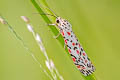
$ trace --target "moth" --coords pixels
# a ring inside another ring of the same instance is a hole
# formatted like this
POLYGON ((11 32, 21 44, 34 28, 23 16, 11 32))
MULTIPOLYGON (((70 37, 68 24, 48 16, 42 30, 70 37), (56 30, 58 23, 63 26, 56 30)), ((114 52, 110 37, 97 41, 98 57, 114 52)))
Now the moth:
POLYGON ((60 33, 56 36, 56 38, 61 34, 64 39, 65 46, 67 47, 68 51, 70 54, 73 61, 75 65, 80 71, 84 76, 87 76, 91 74, 95 71, 95 68, 90 60, 87 55, 80 43, 76 36, 75 35, 72 29, 72 25, 65 19, 62 18, 55 15, 47 14, 44 15, 50 15, 55 17, 56 19, 55 23, 53 24, 48 24, 50 25, 54 25, 58 28, 60 33))

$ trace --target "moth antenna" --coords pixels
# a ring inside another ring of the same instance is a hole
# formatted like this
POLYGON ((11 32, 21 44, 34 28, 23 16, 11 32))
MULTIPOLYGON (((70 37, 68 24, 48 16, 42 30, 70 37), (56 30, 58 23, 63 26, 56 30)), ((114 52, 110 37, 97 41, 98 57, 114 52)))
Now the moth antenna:
POLYGON ((43 6, 41 5, 39 0, 37 0, 39 4, 39 6, 44 7, 42 8, 46 8, 52 12, 56 18, 58 17, 56 13, 51 9, 49 7, 43 6))
POLYGON ((58 17, 56 13, 51 9, 49 7, 45 7, 48 9, 57 17, 58 17))
POLYGON ((57 16, 51 14, 43 13, 33 13, 36 14, 45 15, 49 15, 54 17, 57 18, 57 16))

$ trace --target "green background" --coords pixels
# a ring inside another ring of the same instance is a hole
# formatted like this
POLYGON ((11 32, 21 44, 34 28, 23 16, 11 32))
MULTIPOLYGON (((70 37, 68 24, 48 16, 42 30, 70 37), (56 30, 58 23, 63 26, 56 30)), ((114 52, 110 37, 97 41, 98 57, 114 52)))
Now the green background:
MULTIPOLYGON (((96 76, 97 80, 119 80, 120 76, 119 77, 120 67, 120 53, 119 49, 120 41, 120 37, 119 39, 120 33, 120 1, 118 0, 46 0, 46 1, 51 9, 58 15, 68 20, 72 25, 73 30, 80 41, 86 52, 92 61, 94 65, 96 68, 96 70, 94 74, 96 76)), ((35 41, 33 38, 32 34, 28 31, 25 24, 19 17, 23 15, 29 17, 34 28, 40 35, 42 39, 48 54, 49 58, 51 58, 54 62, 58 70, 65 80, 82 80, 82 77, 79 71, 77 70, 68 54, 65 52, 63 47, 57 40, 53 38, 53 34, 50 30, 48 26, 46 26, 46 24, 42 19, 42 17, 36 14, 32 14, 37 12, 30 0, 0 0, 0 14, 6 18, 9 23, 22 38, 35 55, 39 61, 48 72, 50 75, 50 73, 45 65, 45 58, 43 54, 40 50, 35 41)), ((42 72, 38 65, 24 48, 21 44, 13 35, 9 30, 7 26, 0 24, 0 80, 49 80, 47 76, 42 72)))

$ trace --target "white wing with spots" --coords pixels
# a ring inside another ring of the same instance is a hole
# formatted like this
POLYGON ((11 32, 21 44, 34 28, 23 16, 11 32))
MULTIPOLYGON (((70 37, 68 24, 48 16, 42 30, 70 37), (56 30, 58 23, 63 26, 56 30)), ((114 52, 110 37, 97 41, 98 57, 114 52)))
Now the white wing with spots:
POLYGON ((95 71, 95 69, 93 65, 85 52, 80 44, 73 31, 72 30, 72 25, 66 20, 59 17, 56 19, 56 20, 58 27, 59 28, 62 35, 64 39, 65 43, 65 45, 66 45, 69 52, 72 58, 74 63, 80 71, 82 73, 86 76, 90 75, 91 74, 95 71))

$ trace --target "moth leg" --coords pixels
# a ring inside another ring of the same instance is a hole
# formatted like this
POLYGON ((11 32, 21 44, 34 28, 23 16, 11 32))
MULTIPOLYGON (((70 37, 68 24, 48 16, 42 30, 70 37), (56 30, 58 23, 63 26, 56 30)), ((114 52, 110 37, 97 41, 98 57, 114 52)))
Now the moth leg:
POLYGON ((57 39, 60 35, 62 31, 61 29, 60 32, 56 35, 58 36, 54 36, 55 39, 57 39))
POLYGON ((66 47, 65 42, 64 44, 64 50, 66 47))
POLYGON ((61 33, 60 32, 55 36, 52 37, 56 39, 60 36, 61 33))
POLYGON ((56 24, 54 23, 52 24, 46 24, 49 26, 56 26, 56 24))
MULTIPOLYGON (((52 37, 56 39, 60 36, 62 30, 60 30, 60 32, 55 36, 52 37)), ((56 26, 56 24, 54 23, 52 24, 48 24, 48 26, 56 26)))
MULTIPOLYGON (((57 39, 60 35, 60 31, 56 36, 53 36, 53 38, 57 39)), ((49 26, 56 26, 56 24, 54 23, 52 24, 46 24, 49 26)))

